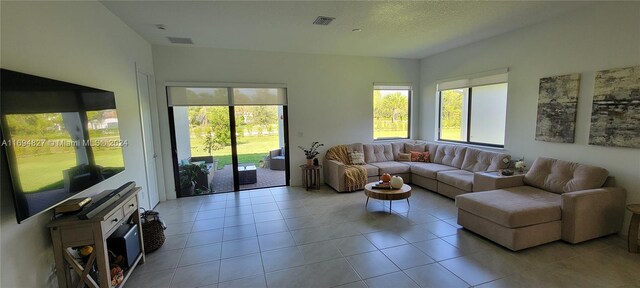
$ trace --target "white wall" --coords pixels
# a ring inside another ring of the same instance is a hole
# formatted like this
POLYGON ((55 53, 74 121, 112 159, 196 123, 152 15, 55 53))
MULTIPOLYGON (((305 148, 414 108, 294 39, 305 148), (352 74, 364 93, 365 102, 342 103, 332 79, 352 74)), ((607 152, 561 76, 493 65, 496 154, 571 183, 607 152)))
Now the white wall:
MULTIPOLYGON (((128 181, 145 182, 144 165, 136 85, 135 62, 143 71, 152 71, 151 46, 98 2, 11 2, 1 1, 1 67, 8 69, 108 90, 115 92, 121 138, 128 140, 129 146, 124 148, 125 172, 111 178, 86 192, 85 196, 114 188, 128 181)), ((6 167, 2 167, 2 183, 0 241, 0 287, 49 287, 57 285, 52 269, 54 261, 49 232, 46 226, 53 214, 49 212, 17 225, 6 176, 6 167)))
MULTIPOLYGON (((298 145, 309 146, 314 140, 325 144, 322 150, 335 145, 356 142, 371 142, 373 135, 373 107, 372 91, 374 82, 411 82, 418 88, 419 76, 419 61, 413 60, 366 57, 334 56, 197 48, 170 47, 153 45, 153 52, 158 94, 158 105, 160 114, 162 145, 169 145, 170 137, 167 122, 166 95, 163 83, 179 81, 217 82, 272 83, 286 83, 288 87, 289 121, 291 165, 291 185, 301 185, 300 172, 297 166, 305 162, 303 152, 297 148, 298 145)), ((168 198, 175 197, 172 166, 165 165, 165 183, 168 198)), ((171 163, 171 155, 169 149, 163 149, 163 163, 171 163)), ((410 127, 417 127, 416 120, 410 127)), ((417 115, 415 108, 412 115, 417 115)))
MULTIPOLYGON (((497 68, 510 67, 505 150, 516 158, 523 156, 529 165, 537 156, 545 156, 605 167, 616 178, 617 184, 628 189, 627 203, 640 203, 640 149, 588 146, 588 141, 595 72, 603 69, 640 65, 640 2, 630 3, 613 2, 602 4, 596 4, 546 22, 426 58, 421 60, 421 121, 420 137, 433 141, 437 123, 435 102, 436 82, 440 79, 492 70, 497 68), (582 73, 577 115, 576 144, 560 144, 535 141, 536 120, 539 78, 570 73, 582 73)), ((627 229, 629 213, 623 231, 627 229)))

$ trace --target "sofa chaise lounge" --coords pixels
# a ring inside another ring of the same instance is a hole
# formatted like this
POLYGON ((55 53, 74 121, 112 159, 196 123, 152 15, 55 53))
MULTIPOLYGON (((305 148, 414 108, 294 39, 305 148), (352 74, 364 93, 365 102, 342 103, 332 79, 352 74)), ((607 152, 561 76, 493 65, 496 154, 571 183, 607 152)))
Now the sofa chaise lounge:
POLYGON ((625 189, 617 187, 603 187, 608 177, 608 171, 603 168, 547 158, 537 158, 527 174, 511 177, 508 182, 514 187, 504 187, 494 190, 466 194, 455 197, 458 214, 458 224, 503 246, 515 251, 562 239, 573 244, 619 232, 622 226, 626 193, 625 189))

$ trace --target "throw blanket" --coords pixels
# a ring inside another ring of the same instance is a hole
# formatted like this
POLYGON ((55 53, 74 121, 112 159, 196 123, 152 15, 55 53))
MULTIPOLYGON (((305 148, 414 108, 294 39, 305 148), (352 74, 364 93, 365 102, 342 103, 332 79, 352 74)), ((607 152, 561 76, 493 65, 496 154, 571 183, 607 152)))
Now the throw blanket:
POLYGON ((351 165, 351 161, 348 152, 347 145, 339 145, 326 150, 325 158, 329 160, 335 160, 341 162, 345 164, 345 184, 348 190, 351 191, 362 189, 366 183, 367 179, 367 174, 366 170, 363 166, 355 165, 351 165))

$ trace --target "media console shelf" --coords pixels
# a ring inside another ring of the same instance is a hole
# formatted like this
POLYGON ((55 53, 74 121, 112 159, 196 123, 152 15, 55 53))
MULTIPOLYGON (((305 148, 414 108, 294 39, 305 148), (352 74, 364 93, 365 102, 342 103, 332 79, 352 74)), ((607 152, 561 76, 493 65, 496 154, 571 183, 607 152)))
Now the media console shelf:
POLYGON ((130 217, 137 226, 141 252, 137 255, 133 264, 124 274, 124 280, 116 287, 120 287, 125 283, 132 272, 139 263, 144 263, 145 258, 137 196, 141 188, 136 186, 119 199, 88 220, 80 220, 74 215, 64 216, 53 221, 49 224, 53 245, 59 287, 79 287, 108 288, 112 287, 107 246, 107 239, 119 227, 127 222, 130 217), (94 248, 85 265, 81 265, 72 252, 71 247, 80 247, 90 245, 94 248), (89 273, 94 263, 97 265, 98 279, 93 279, 89 273), (80 277, 71 276, 72 269, 80 277))

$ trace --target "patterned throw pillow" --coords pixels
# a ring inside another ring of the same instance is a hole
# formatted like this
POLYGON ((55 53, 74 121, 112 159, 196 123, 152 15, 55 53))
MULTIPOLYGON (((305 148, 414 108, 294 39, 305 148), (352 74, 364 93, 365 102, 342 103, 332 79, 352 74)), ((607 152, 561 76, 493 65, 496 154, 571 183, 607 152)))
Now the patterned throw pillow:
POLYGON ((409 153, 398 153, 397 161, 400 161, 407 162, 411 161, 411 154, 409 153))
POLYGON ((411 162, 425 162, 429 163, 430 162, 429 155, 430 157, 430 153, 428 152, 424 152, 410 151, 411 158, 411 162))
POLYGON ((364 152, 354 151, 350 153, 349 154, 352 165, 365 165, 366 163, 364 159, 364 152))

